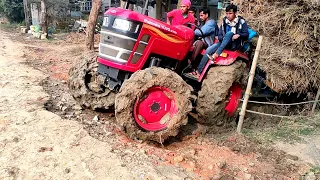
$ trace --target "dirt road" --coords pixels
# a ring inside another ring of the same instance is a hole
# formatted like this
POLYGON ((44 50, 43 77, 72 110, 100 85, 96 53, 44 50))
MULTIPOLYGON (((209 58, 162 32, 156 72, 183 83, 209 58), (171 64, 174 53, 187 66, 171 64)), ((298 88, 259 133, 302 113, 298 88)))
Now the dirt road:
POLYGON ((63 120, 57 115, 44 109, 44 105, 49 99, 49 95, 45 93, 40 83, 47 76, 42 72, 34 69, 24 64, 24 55, 22 51, 23 46, 13 42, 8 38, 9 34, 0 31, 0 97, 0 179, 91 179, 144 179, 148 178, 157 179, 180 179, 188 176, 173 169, 166 172, 165 175, 158 172, 155 168, 143 163, 140 167, 130 168, 124 165, 120 157, 112 152, 112 148, 110 144, 95 139, 88 135, 81 124, 75 121, 63 120))

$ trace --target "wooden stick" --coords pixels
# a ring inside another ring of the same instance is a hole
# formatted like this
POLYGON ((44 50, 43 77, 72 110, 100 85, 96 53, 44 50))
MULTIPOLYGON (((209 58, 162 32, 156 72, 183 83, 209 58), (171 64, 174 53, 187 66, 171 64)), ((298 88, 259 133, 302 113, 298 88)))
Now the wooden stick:
POLYGON ((259 55, 260 50, 261 48, 263 37, 264 36, 259 36, 259 37, 256 49, 250 72, 250 77, 249 75, 248 83, 245 94, 244 99, 244 101, 242 105, 242 108, 239 114, 240 115, 238 124, 237 128, 237 132, 240 133, 241 133, 241 131, 245 114, 247 105, 251 90, 254 77, 256 68, 259 55))
POLYGON ((320 88, 319 86, 318 90, 315 101, 312 108, 311 114, 314 114, 319 98, 320 94, 320 88))

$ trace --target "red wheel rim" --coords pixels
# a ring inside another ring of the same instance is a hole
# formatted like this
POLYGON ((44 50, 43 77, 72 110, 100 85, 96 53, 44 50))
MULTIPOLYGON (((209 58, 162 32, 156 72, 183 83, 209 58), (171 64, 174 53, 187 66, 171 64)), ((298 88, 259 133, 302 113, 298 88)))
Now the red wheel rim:
POLYGON ((169 121, 177 112, 176 102, 175 99, 174 94, 170 89, 163 87, 159 86, 155 86, 148 89, 141 97, 136 100, 134 107, 134 116, 135 120, 140 127, 145 130, 150 131, 158 131, 166 129, 169 121))
POLYGON ((239 84, 236 83, 235 82, 229 90, 230 93, 228 103, 227 101, 225 109, 228 113, 228 116, 232 116, 236 111, 238 107, 240 98, 242 97, 242 90, 239 84))

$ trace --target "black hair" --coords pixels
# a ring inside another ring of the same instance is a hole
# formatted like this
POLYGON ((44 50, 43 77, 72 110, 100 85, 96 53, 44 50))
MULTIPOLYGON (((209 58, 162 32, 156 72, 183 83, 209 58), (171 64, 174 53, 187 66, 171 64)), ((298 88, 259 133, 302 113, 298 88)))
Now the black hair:
POLYGON ((206 7, 199 10, 201 11, 198 12, 203 12, 203 14, 208 14, 209 18, 210 16, 210 9, 206 7))
POLYGON ((189 11, 193 11, 193 12, 197 13, 197 11, 196 7, 191 6, 189 9, 189 11))
POLYGON ((236 13, 238 9, 236 5, 232 4, 228 5, 226 8, 226 12, 231 12, 229 11, 233 10, 231 11, 236 13))

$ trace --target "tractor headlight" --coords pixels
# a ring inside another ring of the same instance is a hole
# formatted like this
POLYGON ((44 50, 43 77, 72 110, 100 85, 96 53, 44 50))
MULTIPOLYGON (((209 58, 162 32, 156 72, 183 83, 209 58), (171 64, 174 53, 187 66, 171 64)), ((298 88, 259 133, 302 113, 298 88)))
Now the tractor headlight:
POLYGON ((104 17, 103 23, 104 24, 102 25, 107 27, 109 24, 109 17, 104 17))
POLYGON ((112 27, 123 31, 129 31, 133 33, 136 33, 137 32, 139 28, 139 24, 138 23, 134 23, 134 22, 122 19, 116 18, 113 23, 112 27))

